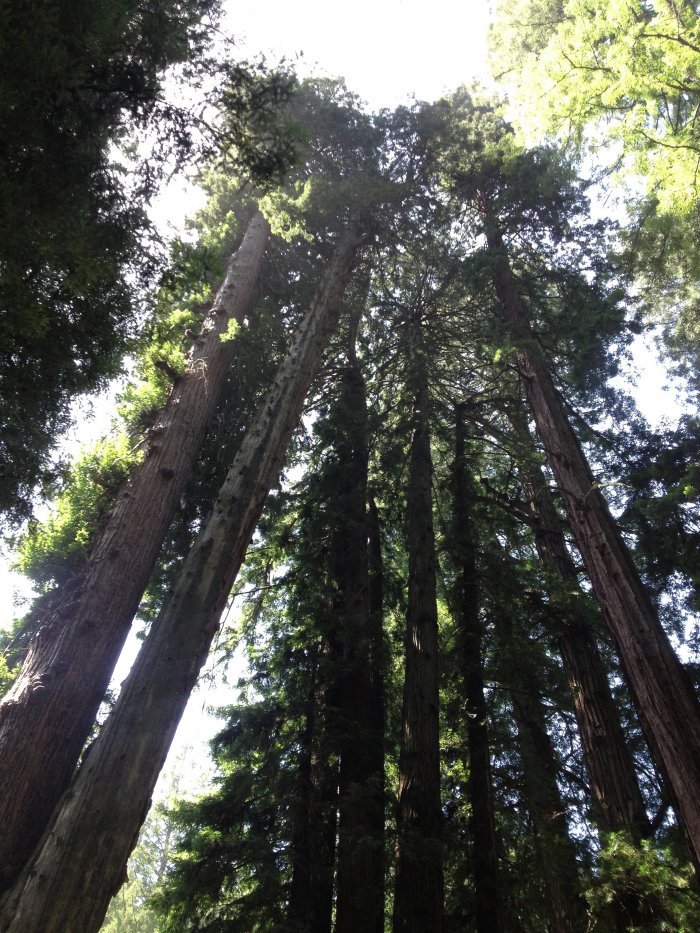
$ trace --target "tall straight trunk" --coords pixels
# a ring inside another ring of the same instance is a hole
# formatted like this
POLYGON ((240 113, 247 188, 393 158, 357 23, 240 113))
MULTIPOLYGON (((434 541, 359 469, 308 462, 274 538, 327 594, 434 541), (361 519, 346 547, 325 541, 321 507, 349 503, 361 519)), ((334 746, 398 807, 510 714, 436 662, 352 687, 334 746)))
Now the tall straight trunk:
POLYGON ((90 731, 164 539, 181 498, 231 365, 232 349, 220 339, 231 320, 241 321, 252 293, 271 228, 259 212, 252 218, 240 247, 229 263, 226 277, 190 351, 185 373, 174 382, 169 399, 147 436, 146 459, 123 484, 82 571, 57 590, 42 607, 46 617, 32 641, 20 675, 0 706, 0 818, 0 890, 8 887, 30 855, 45 828, 56 803, 68 785, 90 731))
POLYGON ((291 923, 302 929, 307 925, 310 912, 311 890, 311 841, 310 818, 312 787, 312 746, 315 723, 315 689, 308 699, 304 728, 299 740, 298 781, 293 800, 294 811, 291 850, 292 873, 289 894, 287 916, 291 923))
MULTIPOLYGON (((566 606, 556 613, 558 644, 571 688, 584 762, 590 785, 596 822, 601 830, 613 832, 627 831, 636 844, 650 834, 651 829, 638 781, 633 758, 626 741, 605 668, 583 606, 577 571, 566 545, 561 522, 548 484, 539 465, 525 461, 530 449, 520 462, 519 473, 522 486, 532 516, 535 541, 542 566, 555 571, 567 585, 569 592, 566 606)), ((525 424, 518 424, 516 428, 520 442, 529 434, 525 424)))
POLYGON ((315 754, 312 760, 311 779, 312 794, 311 799, 310 825, 311 851, 309 933, 332 933, 334 877, 336 855, 336 839, 338 824, 338 760, 331 761, 323 748, 323 752, 315 754))
POLYGON ((535 685, 520 682, 525 689, 512 691, 512 701, 518 728, 518 739, 521 755, 525 800, 534 827, 536 846, 542 869, 545 890, 553 919, 553 933, 574 933, 585 930, 585 903, 580 888, 579 873, 575 852, 569 833, 566 812, 556 780, 557 769, 555 753, 545 726, 539 696, 527 690, 535 685))
POLYGON ((111 897, 123 883, 126 862, 149 807, 152 792, 176 728, 207 653, 271 485, 277 475, 292 434, 301 416, 304 400, 329 335, 338 318, 343 292, 352 270, 358 249, 368 238, 357 228, 343 236, 332 262, 227 475, 212 512, 196 540, 140 652, 116 704, 58 810, 38 854, 11 893, 5 908, 4 926, 14 933, 92 933, 99 929, 111 897))
POLYGON ((505 320, 511 325, 518 367, 524 382, 526 395, 566 509, 567 515, 604 617, 616 647, 644 734, 656 763, 665 778, 680 825, 684 830, 696 870, 700 875, 700 704, 685 669, 675 654, 612 515, 591 470, 580 443, 568 419, 519 295, 500 231, 483 197, 481 205, 491 263, 493 282, 505 320))
POLYGON ((383 711, 375 706, 383 701, 381 658, 381 619, 372 613, 369 572, 367 494, 368 454, 368 420, 364 379, 355 356, 351 353, 351 363, 343 373, 338 413, 342 421, 342 433, 335 445, 338 462, 339 482, 334 495, 334 507, 338 515, 335 575, 342 603, 340 632, 343 644, 343 661, 340 685, 340 779, 336 933, 384 933, 384 776, 383 731, 376 728, 383 720, 383 711))
MULTIPOLYGON (((328 709, 334 700, 335 687, 321 688, 315 683, 307 707, 306 721, 300 742, 298 789, 294 796, 294 829, 292 843, 292 873, 288 909, 288 919, 300 929, 315 933, 331 933, 332 923, 338 799, 338 760, 333 756, 329 721, 336 713, 328 709)), ((327 642, 322 649, 325 654, 337 653, 336 645, 327 642)))
POLYGON ((421 324, 418 311, 414 311, 410 327, 410 380, 414 400, 410 463, 408 519, 408 549, 409 563, 406 644, 406 666, 402 710, 402 729, 399 768, 399 788, 393 933, 442 933, 444 922, 444 884, 442 858, 442 820, 440 790, 438 658, 438 626, 436 584, 436 561, 431 492, 432 468, 428 403, 428 375, 422 344, 421 324))
POLYGON ((502 905, 491 777, 488 714, 484 690, 482 642, 476 558, 469 502, 469 485, 466 460, 464 410, 460 405, 456 413, 453 526, 452 544, 458 577, 456 587, 456 610, 457 634, 464 687, 469 756, 468 792, 471 809, 471 831, 473 847, 473 867, 476 901, 476 933, 500 933, 503 929, 502 905))

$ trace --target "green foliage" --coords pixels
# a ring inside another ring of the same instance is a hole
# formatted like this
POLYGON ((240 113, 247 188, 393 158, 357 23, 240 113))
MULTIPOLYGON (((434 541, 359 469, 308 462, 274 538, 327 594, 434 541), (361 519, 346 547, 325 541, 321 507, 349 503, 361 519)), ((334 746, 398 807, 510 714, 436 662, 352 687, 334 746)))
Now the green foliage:
MULTIPOLYGON (((161 933, 161 927, 154 913, 148 905, 148 899, 158 890, 164 879, 176 840, 178 831, 171 809, 175 798, 181 790, 181 776, 175 773, 171 777, 165 798, 158 801, 151 809, 140 832, 139 841, 129 860, 128 871, 128 880, 111 902, 100 933, 161 933)), ((182 769, 187 763, 187 751, 177 760, 176 769, 182 769)))
POLYGON ((2 445, 0 449, 0 509, 13 517, 26 516, 33 487, 55 474, 47 455, 55 438, 68 424, 68 402, 77 393, 96 389, 118 373, 127 339, 134 334, 133 291, 152 272, 154 256, 143 237, 147 228, 142 195, 129 191, 125 167, 110 163, 109 148, 134 126, 159 125, 166 134, 176 121, 173 113, 162 112, 161 93, 164 71, 174 65, 202 58, 216 4, 207 0, 164 3, 134 2, 100 3, 53 0, 31 9, 18 0, 10 0, 0 11, 0 264, 2 445))
POLYGON ((493 71, 508 87, 516 120, 530 137, 548 132, 557 133, 578 151, 592 150, 596 164, 603 160, 605 172, 623 183, 622 194, 631 217, 623 239, 627 261, 644 288, 647 314, 669 324, 668 339, 672 350, 694 368, 697 363, 698 208, 697 162, 700 149, 700 132, 697 115, 700 98, 700 29, 696 5, 684 2, 678 4, 661 0, 502 0, 490 32, 493 71))
POLYGON ((6 659, 4 656, 0 656, 0 697, 4 696, 8 691, 16 678, 18 671, 17 669, 10 669, 6 659))
POLYGON ((529 126, 550 127, 582 142, 597 125, 602 132, 592 137, 597 147, 623 148, 632 169, 648 182, 649 192, 655 192, 662 212, 682 218, 695 210, 697 200, 695 167, 700 140, 695 115, 698 102, 698 77, 700 73, 700 34, 696 8, 688 3, 640 2, 572 0, 538 3, 506 3, 501 6, 497 23, 493 25, 495 70, 501 71, 498 53, 510 48, 503 72, 519 88, 520 118, 529 126))
POLYGON ((44 523, 31 522, 26 532, 17 542, 16 569, 32 580, 40 592, 45 592, 52 587, 65 581, 82 567, 89 554, 91 543, 101 519, 109 509, 120 485, 133 467, 143 459, 142 450, 133 447, 129 437, 121 435, 116 438, 100 441, 94 448, 83 451, 71 467, 64 490, 55 501, 48 519, 44 523))
POLYGON ((69 403, 76 394, 97 390, 121 371, 122 358, 139 327, 138 303, 162 264, 156 235, 147 218, 145 206, 161 181, 188 162, 206 159, 262 185, 278 183, 295 160, 300 138, 298 127, 280 113, 297 84, 288 70, 216 60, 211 53, 220 14, 220 0, 98 0, 49 0, 29 9, 21 0, 8 0, 0 10, 0 371, 0 509, 12 522, 30 515, 32 494, 57 476, 50 450, 70 422, 69 403), (188 109, 169 103, 164 87, 165 74, 194 90, 197 101, 188 109), (201 119, 203 104, 209 104, 219 115, 212 124, 201 119), (215 87, 204 92, 205 78, 215 87))
MULTIPOLYGON (((454 406, 463 404, 468 434, 469 504, 475 546, 500 863, 507 933, 541 933, 555 927, 540 860, 547 845, 536 818, 556 798, 563 833, 550 851, 567 851, 577 885, 587 891, 591 929, 607 933, 627 910, 632 931, 692 930, 700 918, 689 865, 678 847, 664 850, 665 831, 639 849, 614 835, 599 849, 569 683, 561 664, 555 619, 585 618, 600 635, 600 614, 592 596, 542 568, 518 476, 524 446, 511 423, 524 394, 515 365, 513 335, 502 319, 483 236, 488 223, 498 225, 540 349, 572 414, 596 472, 636 549, 636 558, 672 625, 694 606, 698 581, 696 500, 700 494, 697 425, 689 421, 676 432, 650 432, 610 381, 635 329, 636 304, 624 292, 621 265, 608 254, 613 230, 590 219, 586 184, 577 177, 575 163, 553 145, 526 150, 495 103, 462 88, 451 98, 372 118, 338 82, 303 83, 284 116, 305 122, 307 144, 284 187, 266 192, 262 203, 274 229, 254 299, 241 327, 229 329, 234 361, 228 384, 139 613, 146 622, 154 617, 204 519, 294 327, 304 313, 345 220, 375 204, 379 238, 372 262, 350 284, 342 323, 331 341, 308 404, 313 421, 300 428, 250 547, 235 593, 219 644, 223 659, 242 645, 249 661, 238 702, 221 713, 226 725, 212 744, 216 773, 213 789, 152 816, 170 821, 178 845, 153 868, 143 837, 132 864, 132 881, 112 904, 105 929, 112 933, 299 932, 290 915, 295 866, 304 865, 303 833, 313 820, 332 827, 336 807, 338 755, 350 727, 343 716, 338 686, 347 674, 338 567, 347 457, 358 427, 341 388, 351 362, 362 370, 369 406, 370 490, 380 513, 384 580, 384 641, 379 650, 386 680, 387 910, 390 914, 406 600, 407 453, 410 447, 412 333, 419 320, 429 381, 439 588, 442 801, 445 815, 446 931, 473 931, 476 898, 468 784, 470 770, 455 595, 460 573, 453 545, 454 406), (521 729, 527 715, 547 751, 547 779, 535 777, 521 729), (616 423, 615 437, 600 424, 616 423)), ((190 341, 255 204, 251 194, 218 166, 201 174, 210 200, 192 221, 198 245, 176 244, 139 344, 135 378, 122 395, 120 412, 130 437, 82 455, 48 524, 31 528, 21 548, 21 565, 43 588, 69 575, 84 558, 111 491, 138 457, 138 443, 184 364, 190 341)), ((612 650, 602 634, 601 647, 650 809, 661 806, 660 788, 612 650)), ((546 46, 547 22, 528 41, 536 53, 546 46)), ((10 654, 0 675, 8 681, 16 664, 10 654)), ((544 454, 528 447, 526 456, 540 467, 544 454)), ((557 15, 557 6, 542 3, 539 13, 557 15)))
POLYGON ((643 841, 640 847, 633 846, 624 834, 610 834, 596 858, 596 872, 588 896, 591 906, 591 929, 603 933, 620 928, 614 925, 614 917, 624 917, 629 926, 630 933, 690 933, 698 928, 700 921, 700 900, 692 866, 685 861, 681 861, 670 849, 661 850, 650 840, 643 841), (641 909, 630 906, 640 902, 644 905, 641 909))

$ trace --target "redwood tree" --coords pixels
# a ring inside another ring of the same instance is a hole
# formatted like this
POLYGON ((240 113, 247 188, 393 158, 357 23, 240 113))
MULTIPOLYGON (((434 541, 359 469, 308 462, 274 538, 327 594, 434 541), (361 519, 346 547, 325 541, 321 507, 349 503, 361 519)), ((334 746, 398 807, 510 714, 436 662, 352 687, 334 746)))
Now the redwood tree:
POLYGON ((669 640, 577 436, 531 320, 532 313, 520 292, 525 289, 513 272, 508 238, 528 237, 528 254, 541 250, 540 274, 545 278, 558 249, 564 249, 577 215, 583 214, 582 196, 567 167, 560 165, 550 151, 521 153, 509 130, 488 102, 475 103, 467 94, 460 94, 452 103, 440 104, 441 133, 435 147, 436 164, 452 194, 470 207, 474 229, 484 236, 482 275, 490 281, 505 328, 502 333, 509 346, 514 348, 514 357, 537 428, 565 506, 567 517, 620 660, 644 734, 656 763, 665 778, 677 817, 685 833, 696 868, 700 870, 700 704, 690 681, 669 640))
POLYGON ((176 511, 231 366, 232 345, 221 340, 231 321, 241 321, 247 309, 271 228, 260 212, 254 214, 242 242, 230 261, 225 279, 189 351, 185 373, 175 379, 167 402, 147 434, 145 459, 126 479, 91 549, 89 561, 39 607, 43 617, 16 682, 0 703, 0 782, 12 792, 1 795, 0 810, 3 832, 0 841, 0 889, 7 888, 21 869, 44 830, 53 809, 71 779, 173 517, 176 511))
POLYGON ((464 692, 469 754, 468 790, 471 808, 471 829, 474 855, 473 870, 476 899, 476 933, 499 933, 503 928, 502 895, 500 882, 491 772, 488 713, 484 689, 483 658, 475 541, 470 512, 469 481, 467 471, 464 409, 462 405, 457 407, 455 432, 454 493, 452 548, 458 574, 455 599, 456 623, 464 692))
POLYGON ((88 933, 99 930, 111 897, 122 883, 126 863, 150 804, 151 793, 176 728, 219 623, 219 618, 239 569, 271 485, 278 472, 328 335, 339 316, 342 296, 360 247, 368 241, 368 232, 355 226, 343 236, 333 261, 260 409, 229 471, 211 515, 199 535, 125 683, 117 703, 81 769, 29 871, 22 876, 5 902, 2 927, 10 931, 57 933, 78 927, 88 933))
POLYGON ((634 760, 626 741, 605 668, 585 608, 577 571, 566 544, 561 519, 557 511, 552 493, 540 466, 535 460, 527 425, 517 412, 512 419, 517 426, 517 441, 520 445, 519 464, 520 481, 533 518, 533 532, 539 557, 544 567, 556 573, 568 587, 568 598, 562 606, 550 598, 545 614, 554 622, 563 663, 570 683, 585 765, 590 784, 595 818, 600 829, 614 832, 625 831, 638 844, 651 830, 635 769, 634 760))
POLYGON ((413 307, 408 323, 409 383, 413 404, 410 456, 408 519, 408 605, 406 617, 406 667, 403 697, 397 829, 398 836, 395 881, 393 924, 394 933, 443 933, 442 815, 440 793, 438 663, 438 626, 436 580, 436 560, 432 506, 432 464, 430 442, 429 386, 420 307, 413 307))

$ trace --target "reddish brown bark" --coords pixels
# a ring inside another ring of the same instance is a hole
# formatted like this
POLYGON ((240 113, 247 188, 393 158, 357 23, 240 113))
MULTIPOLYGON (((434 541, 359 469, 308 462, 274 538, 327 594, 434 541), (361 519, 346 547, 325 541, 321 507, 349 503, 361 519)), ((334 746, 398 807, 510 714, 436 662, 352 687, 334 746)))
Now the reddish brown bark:
POLYGON ((336 416, 341 420, 342 432, 335 443, 339 477, 333 500, 334 510, 338 516, 335 575, 339 591, 343 662, 339 690, 341 731, 338 859, 335 933, 384 933, 384 811, 383 692, 381 660, 381 610, 372 612, 369 567, 368 538, 370 529, 367 515, 368 423, 364 379, 352 352, 351 365, 344 371, 336 416))
POLYGON ((570 588, 566 606, 554 611, 562 660, 570 683, 585 766, 590 784, 594 813, 600 829, 614 832, 627 831, 636 843, 650 833, 650 826, 637 778, 632 755, 627 745, 604 665, 581 603, 582 598, 575 566, 567 548, 560 519, 553 500, 551 491, 539 466, 530 464, 520 469, 522 486, 534 520, 533 527, 536 545, 542 564, 556 570, 570 588))
POLYGON ((460 406, 456 413, 454 493, 452 549, 458 575, 455 601, 457 637, 464 688, 469 757, 468 791, 471 810, 470 824, 473 847, 473 870, 476 900, 476 933, 498 933, 503 930, 502 903, 491 776, 488 713, 484 689, 482 641, 475 545, 473 539, 466 458, 464 412, 460 406))
POLYGON ((482 200, 487 242, 491 258, 492 279, 505 320, 511 325, 518 368, 524 381, 526 396, 566 508, 567 516, 599 604, 616 647, 644 734, 656 763, 665 778, 679 823, 683 827, 695 865, 700 873, 700 705, 685 670, 675 654, 570 423, 520 299, 500 231, 482 200))
POLYGON ((338 317, 343 291, 354 264, 357 250, 368 237, 354 229, 345 236, 307 314, 235 458, 215 504, 151 630, 115 706, 60 807, 38 853, 5 903, 2 927, 14 933, 97 933, 111 898, 124 880, 125 866, 150 803, 151 794, 174 733, 202 665, 271 486, 277 476, 327 338, 338 317))
POLYGON ((125 482, 81 572, 63 585, 44 607, 46 617, 32 641, 20 676, 0 705, 0 811, 0 889, 7 887, 33 850, 61 794, 65 791, 86 741, 165 536, 179 503, 231 364, 231 347, 219 339, 231 319, 241 321, 247 307, 269 234, 269 226, 259 212, 254 216, 188 357, 186 373, 174 383, 169 400, 148 435, 147 457, 125 482))
POLYGON ((411 442, 408 519, 408 543, 409 565, 406 643, 406 666, 402 710, 402 729, 399 768, 399 790, 393 933, 442 933, 444 922, 444 887, 442 857, 442 820, 440 788, 438 660, 438 626, 436 584, 436 562, 431 493, 432 468, 428 406, 428 377, 421 337, 421 324, 417 311, 411 324, 411 388, 414 396, 413 431, 411 442))

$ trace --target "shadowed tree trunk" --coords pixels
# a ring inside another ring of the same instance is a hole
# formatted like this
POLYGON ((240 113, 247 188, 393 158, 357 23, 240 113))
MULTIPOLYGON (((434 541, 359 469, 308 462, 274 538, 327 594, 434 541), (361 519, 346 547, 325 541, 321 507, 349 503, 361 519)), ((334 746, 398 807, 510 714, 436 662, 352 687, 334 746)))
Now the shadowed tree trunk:
POLYGON ((342 428, 336 442, 339 480, 334 498, 334 507, 338 516, 336 535, 336 579, 339 591, 343 661, 340 688, 340 717, 341 723, 338 874, 337 882, 336 933, 384 933, 384 773, 383 732, 383 700, 381 657, 381 605, 379 617, 372 610, 369 572, 367 494, 368 452, 368 420, 364 380, 355 355, 353 339, 349 365, 343 373, 337 412, 342 428))
MULTIPOLYGON (((338 799, 338 762, 333 753, 334 733, 331 723, 337 712, 332 708, 337 690, 334 684, 329 688, 315 684, 308 702, 305 728, 301 737, 298 792, 294 796, 295 825, 292 843, 292 879, 290 889, 288 916, 300 929, 315 933, 331 933, 332 923, 338 799)), ((339 661, 339 646, 326 642, 321 650, 334 669, 339 661)))
POLYGON ((542 566, 556 571, 569 589, 567 604, 559 611, 554 607, 559 647, 572 692, 584 763, 590 783, 595 818, 600 829, 614 832, 627 831, 635 844, 650 834, 651 828, 638 782, 632 755, 627 745, 604 665, 582 603, 583 598, 575 565, 567 547, 560 519, 549 486, 541 469, 534 461, 527 462, 524 458, 533 452, 524 416, 512 418, 519 442, 526 442, 530 448, 520 461, 519 476, 532 517, 535 541, 542 566))
POLYGON ((422 340, 420 310, 413 310, 410 324, 410 386, 414 401, 411 442, 408 517, 408 549, 409 561, 405 680, 403 693, 397 831, 398 836, 396 864, 393 927, 394 933, 442 933, 444 921, 444 887, 442 857, 442 820, 440 790, 438 665, 438 627, 436 585, 436 562, 431 493, 432 468, 428 403, 428 375, 422 340))
POLYGON ((241 321, 247 308, 269 234, 269 224, 258 211, 252 219, 240 247, 229 263, 227 274, 189 354, 185 373, 174 382, 169 399, 147 436, 146 459, 123 484, 82 571, 57 590, 42 607, 45 616, 32 642, 18 680, 0 704, 0 825, 0 890, 7 888, 35 847, 57 802, 68 785, 90 731, 164 539, 181 498, 231 365, 232 345, 219 339, 231 320, 241 321))
POLYGON ((555 933, 576 933, 586 928, 586 905, 581 893, 578 866, 574 848, 569 834, 567 815, 556 780, 557 773, 556 758, 546 727, 539 697, 529 692, 523 678, 520 684, 524 689, 515 689, 511 695, 518 728, 518 741, 521 755, 525 801, 532 820, 536 837, 536 847, 542 867, 544 884, 551 911, 555 933))
MULTIPOLYGON (((330 759, 324 747, 312 757, 311 778, 311 807, 310 818, 311 856, 309 933, 332 933, 334 875, 336 856, 336 839, 338 824, 338 761, 330 759)), ((325 745, 322 736, 321 745, 325 745)))
POLYGON ((656 763, 665 778, 679 823, 683 827, 696 869, 700 874, 700 704, 684 668, 675 654, 612 515, 591 470, 580 443, 571 426, 519 296, 503 239, 483 194, 479 204, 484 221, 492 278, 504 319, 511 325, 517 364, 525 386, 526 395, 555 478, 562 493, 567 516, 599 604, 616 647, 644 734, 656 763))
POLYGON ((292 871, 288 907, 288 919, 302 929, 307 925, 310 914, 311 886, 311 841, 310 818, 312 786, 312 746, 315 721, 315 689, 308 700, 304 730, 300 738, 299 767, 298 782, 293 801, 294 811, 294 829, 291 843, 292 863, 292 871))
POLYGON ((278 473, 327 339, 338 318, 343 293, 355 261, 357 251, 369 236, 355 228, 342 237, 333 260, 228 473, 211 514, 187 556, 182 569, 154 624, 114 707, 56 815, 35 859, 5 902, 2 927, 18 933, 96 933, 102 923, 110 898, 124 881, 125 867, 150 804, 151 794, 174 733, 202 665, 271 486, 278 473))
POLYGON ((454 494, 452 549, 458 576, 456 587, 456 617, 459 651, 464 687, 469 756, 468 790, 471 809, 471 830, 473 845, 473 867, 476 901, 476 933, 500 933, 503 929, 502 908, 491 778, 488 714, 484 690, 482 644, 476 559, 469 502, 469 485, 466 460, 464 412, 463 406, 458 406, 456 416, 454 494))

